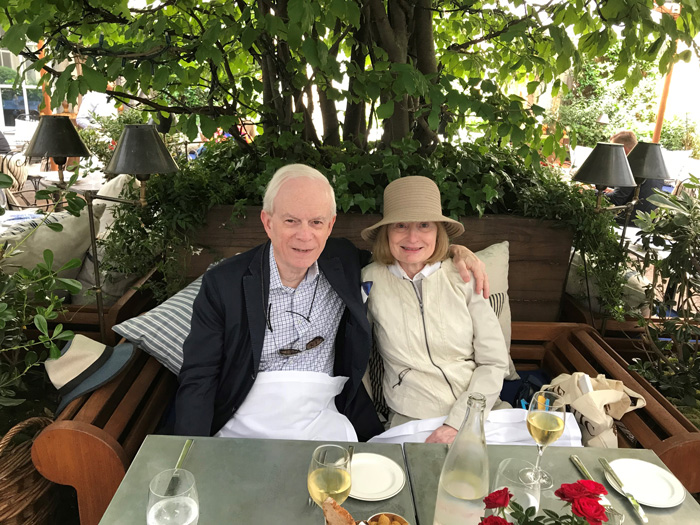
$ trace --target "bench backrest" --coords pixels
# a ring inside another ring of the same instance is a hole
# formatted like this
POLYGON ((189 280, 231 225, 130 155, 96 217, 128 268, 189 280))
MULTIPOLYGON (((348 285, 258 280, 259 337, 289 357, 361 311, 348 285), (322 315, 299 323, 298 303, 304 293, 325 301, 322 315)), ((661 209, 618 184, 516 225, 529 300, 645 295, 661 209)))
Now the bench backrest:
MULTIPOLYGON (((465 227, 465 233, 452 241, 477 251, 497 242, 510 241, 509 269, 509 294, 513 321, 557 321, 572 241, 571 232, 558 226, 556 221, 545 221, 506 215, 489 215, 482 217, 466 217, 461 219, 465 227)), ((232 225, 230 221, 233 208, 229 206, 218 206, 209 211, 206 224, 195 235, 193 239, 195 246, 202 249, 201 253, 191 258, 187 268, 188 283, 204 272, 209 264, 223 257, 229 257, 252 248, 266 241, 267 237, 259 220, 260 207, 248 207, 246 218, 232 225)), ((332 236, 347 238, 360 248, 371 250, 370 244, 360 238, 361 229, 376 223, 381 217, 375 214, 345 214, 339 213, 332 236)))

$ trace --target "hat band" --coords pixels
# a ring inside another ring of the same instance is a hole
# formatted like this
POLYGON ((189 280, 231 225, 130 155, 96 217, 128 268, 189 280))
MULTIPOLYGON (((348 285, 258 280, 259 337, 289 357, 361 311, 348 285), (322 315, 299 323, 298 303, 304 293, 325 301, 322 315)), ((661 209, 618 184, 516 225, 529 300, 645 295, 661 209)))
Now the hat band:
POLYGON ((64 395, 75 388, 99 369, 109 360, 113 352, 113 347, 109 346, 105 346, 105 349, 97 359, 81 373, 58 389, 59 394, 64 395))

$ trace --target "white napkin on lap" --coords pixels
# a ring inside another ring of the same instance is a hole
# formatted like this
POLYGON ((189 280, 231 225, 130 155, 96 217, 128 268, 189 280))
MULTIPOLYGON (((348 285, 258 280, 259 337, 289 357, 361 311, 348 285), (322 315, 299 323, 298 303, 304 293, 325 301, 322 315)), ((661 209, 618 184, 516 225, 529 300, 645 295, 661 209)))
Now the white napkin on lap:
MULTIPOLYGON (((535 445, 534 441, 530 435, 526 425, 527 411, 522 409, 504 409, 491 411, 484 425, 486 440, 487 444, 522 445, 535 445)), ((377 436, 371 438, 368 442, 386 443, 425 442, 432 432, 443 424, 446 417, 428 419, 412 421, 394 427, 377 436)), ((581 433, 575 418, 572 413, 566 413, 564 434, 551 446, 559 446, 582 447, 581 433)))

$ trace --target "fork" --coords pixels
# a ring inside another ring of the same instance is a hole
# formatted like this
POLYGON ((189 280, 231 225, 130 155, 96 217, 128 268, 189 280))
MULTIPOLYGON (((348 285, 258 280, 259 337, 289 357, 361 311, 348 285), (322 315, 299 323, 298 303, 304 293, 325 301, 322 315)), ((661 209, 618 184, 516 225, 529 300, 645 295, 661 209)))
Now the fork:
MULTIPOLYGON (((321 458, 320 456, 319 461, 320 464, 325 464, 326 452, 324 449, 322 452, 321 458)), ((311 497, 310 494, 307 502, 307 506, 311 506, 315 505, 315 503, 311 497)))
MULTIPOLYGON (((625 515, 616 510, 605 496, 600 496, 600 504, 606 509, 606 513, 611 519, 611 525, 623 524, 625 517, 625 515)), ((585 478, 593 481, 593 478, 588 470, 577 455, 571 455, 570 459, 585 478)))

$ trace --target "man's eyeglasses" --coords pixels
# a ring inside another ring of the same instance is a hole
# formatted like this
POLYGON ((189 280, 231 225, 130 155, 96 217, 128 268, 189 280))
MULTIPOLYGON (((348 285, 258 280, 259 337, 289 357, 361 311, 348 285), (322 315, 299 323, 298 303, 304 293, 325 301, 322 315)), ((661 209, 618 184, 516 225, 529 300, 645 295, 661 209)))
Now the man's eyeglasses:
MULTIPOLYGON (((310 350, 319 346, 325 339, 321 336, 316 336, 308 342, 305 346, 305 350, 310 350)), ((289 356, 296 355, 302 352, 302 350, 289 348, 278 349, 278 353, 283 356, 289 356)))
MULTIPOLYGON (((312 323, 310 318, 319 284, 320 276, 318 276, 314 290, 311 303, 308 314, 306 316, 300 313, 288 310, 285 312, 300 317, 309 323, 312 323)), ((325 339, 321 336, 316 336, 305 344, 305 350, 310 350, 319 346, 325 339)), ((271 321, 272 304, 268 302, 268 307, 266 313, 266 321, 267 327, 273 335, 273 342, 275 338, 271 321)), ((283 348, 278 350, 278 353, 283 356, 289 356, 296 355, 302 352, 303 350, 291 348, 283 348)), ((277 346, 276 341, 275 342, 275 346, 277 346)))

